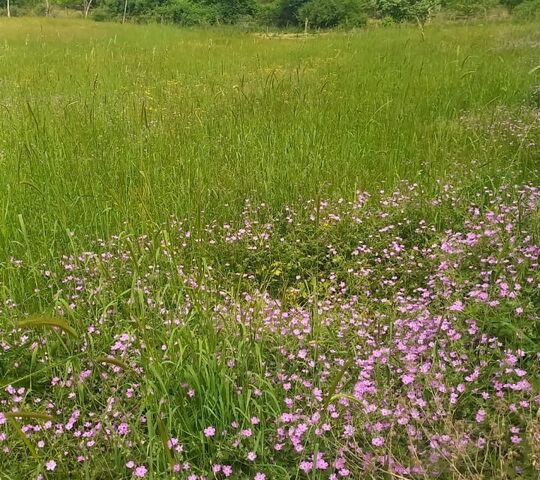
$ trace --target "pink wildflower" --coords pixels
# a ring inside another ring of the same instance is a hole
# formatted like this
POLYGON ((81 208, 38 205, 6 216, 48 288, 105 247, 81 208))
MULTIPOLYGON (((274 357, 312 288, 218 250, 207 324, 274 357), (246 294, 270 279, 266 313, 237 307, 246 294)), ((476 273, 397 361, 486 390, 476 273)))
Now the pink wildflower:
POLYGON ((380 446, 384 445, 385 441, 383 437, 374 437, 372 440, 372 444, 377 447, 382 447, 380 446))
POLYGON ((127 423, 123 422, 117 428, 117 432, 121 435, 125 435, 129 433, 129 427, 127 423))
POLYGON ((481 423, 484 421, 486 414, 485 410, 483 409, 479 409, 476 415, 476 421, 477 423, 481 423))
POLYGON ((207 437, 212 437, 215 435, 216 431, 214 427, 213 426, 209 426, 204 429, 204 435, 207 437))
POLYGON ((141 466, 136 467, 133 473, 134 476, 140 478, 146 477, 147 469, 144 465, 139 465, 141 466))

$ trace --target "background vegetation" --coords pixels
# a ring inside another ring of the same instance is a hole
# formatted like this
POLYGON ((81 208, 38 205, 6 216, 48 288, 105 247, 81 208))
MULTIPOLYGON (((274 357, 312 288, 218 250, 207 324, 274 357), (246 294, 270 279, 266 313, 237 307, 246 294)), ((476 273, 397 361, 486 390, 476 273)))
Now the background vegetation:
POLYGON ((101 21, 108 20, 146 22, 172 23, 184 26, 225 24, 239 24, 251 28, 275 26, 283 28, 306 28, 323 29, 337 27, 350 28, 364 26, 369 20, 386 24, 406 21, 423 22, 436 15, 457 19, 478 16, 484 17, 493 13, 499 15, 515 14, 518 19, 533 19, 539 16, 539 0, 1 0, 0 5, 1 14, 9 16, 28 15, 28 14, 54 16, 67 14, 88 17, 101 21))

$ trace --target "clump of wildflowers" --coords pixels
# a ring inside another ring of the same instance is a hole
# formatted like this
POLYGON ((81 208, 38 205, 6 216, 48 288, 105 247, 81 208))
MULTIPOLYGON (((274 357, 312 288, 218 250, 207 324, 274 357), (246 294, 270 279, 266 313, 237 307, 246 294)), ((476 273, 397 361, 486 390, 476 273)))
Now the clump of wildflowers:
POLYGON ((117 236, 98 242, 88 251, 66 254, 57 265, 43 265, 43 289, 56 315, 77 329, 76 339, 57 329, 13 329, 13 321, 27 317, 25 299, 10 291, 3 301, 0 314, 10 318, 0 329, 3 360, 16 377, 0 393, 0 467, 7 472, 26 447, 12 429, 14 423, 47 461, 40 467, 45 475, 113 467, 134 478, 149 478, 153 473, 191 480, 218 478, 266 480, 284 473, 333 479, 375 477, 389 471, 397 476, 430 478, 447 474, 499 476, 500 462, 487 460, 504 456, 506 469, 532 478, 538 465, 540 429, 535 412, 539 409, 540 323, 538 308, 540 242, 535 228, 540 204, 540 189, 530 185, 485 189, 469 199, 450 183, 431 198, 415 184, 403 183, 399 189, 372 196, 358 191, 353 199, 321 200, 287 208, 282 214, 272 214, 266 205, 247 205, 237 222, 208 224, 197 233, 178 219, 149 236, 117 236))

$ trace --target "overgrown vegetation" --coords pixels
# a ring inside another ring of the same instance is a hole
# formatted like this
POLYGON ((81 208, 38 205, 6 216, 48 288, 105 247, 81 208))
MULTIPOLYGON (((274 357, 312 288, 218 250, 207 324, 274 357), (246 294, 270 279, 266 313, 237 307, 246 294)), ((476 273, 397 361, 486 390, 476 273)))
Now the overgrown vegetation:
POLYGON ((516 6, 513 12, 516 18, 523 20, 530 21, 536 21, 540 19, 540 0, 526 0, 516 6))
POLYGON ((72 19, 0 19, 0 172, 0 478, 16 479, 320 480, 401 478, 420 479, 533 479, 540 469, 540 190, 539 186, 540 104, 539 31, 537 23, 431 24, 315 35, 257 34, 231 29, 183 29, 154 25, 120 25, 72 19))
POLYGON ((292 29, 303 28, 325 29, 338 27, 345 28, 364 27, 369 19, 386 24, 409 21, 422 23, 439 14, 459 18, 485 16, 494 11, 513 13, 520 19, 535 18, 538 13, 538 0, 533 0, 0 0, 0 11, 7 16, 17 16, 27 14, 54 16, 64 13, 74 15, 78 13, 98 21, 111 20, 122 21, 171 23, 184 26, 236 24, 256 28, 273 26, 292 29))

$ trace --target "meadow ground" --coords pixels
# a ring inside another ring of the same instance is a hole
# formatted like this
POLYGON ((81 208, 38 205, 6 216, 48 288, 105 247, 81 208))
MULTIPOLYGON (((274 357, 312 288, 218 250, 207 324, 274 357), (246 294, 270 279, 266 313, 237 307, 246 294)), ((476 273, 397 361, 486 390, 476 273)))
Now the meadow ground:
POLYGON ((267 37, 236 29, 182 30, 167 27, 102 24, 75 20, 1 19, 0 23, 0 478, 163 479, 222 479, 537 478, 540 470, 540 278, 538 266, 540 246, 540 30, 539 25, 503 23, 386 28, 304 37, 267 37))

